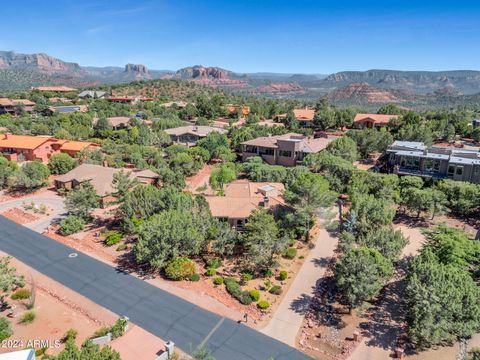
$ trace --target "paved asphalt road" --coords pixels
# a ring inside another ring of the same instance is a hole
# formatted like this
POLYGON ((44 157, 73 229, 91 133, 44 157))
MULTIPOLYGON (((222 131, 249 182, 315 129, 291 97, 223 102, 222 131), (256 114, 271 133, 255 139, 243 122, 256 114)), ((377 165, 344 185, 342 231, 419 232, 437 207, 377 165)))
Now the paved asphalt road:
POLYGON ((172 340, 182 351, 189 352, 200 344, 204 344, 217 360, 231 360, 266 359, 284 360, 309 359, 306 355, 291 347, 244 325, 217 315, 173 295, 84 254, 0 216, 0 249, 37 270, 117 314, 128 316, 132 322, 165 340, 172 340), (70 253, 78 253, 77 257, 69 258, 70 253))

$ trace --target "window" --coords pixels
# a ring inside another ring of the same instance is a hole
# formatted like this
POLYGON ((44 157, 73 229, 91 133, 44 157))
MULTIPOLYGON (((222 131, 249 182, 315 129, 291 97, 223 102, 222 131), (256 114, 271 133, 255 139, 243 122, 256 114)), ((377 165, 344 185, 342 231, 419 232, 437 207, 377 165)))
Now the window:
POLYGON ((257 147, 255 146, 247 145, 245 148, 245 152, 248 153, 257 153, 257 147))
POLYGON ((440 170, 440 161, 436 160, 426 160, 425 163, 425 169, 426 171, 437 172, 440 170))
POLYGON ((272 156, 274 155, 274 149, 270 148, 263 148, 259 149, 259 151, 260 156, 261 155, 265 155, 272 156))
POLYGON ((280 150, 279 152, 279 156, 284 157, 292 157, 292 152, 290 151, 284 150, 280 150))
POLYGON ((419 168, 419 160, 418 158, 408 157, 402 157, 402 158, 400 163, 401 167, 417 169, 419 168))
POLYGON ((456 169, 456 175, 460 176, 463 175, 463 166, 457 166, 456 169))

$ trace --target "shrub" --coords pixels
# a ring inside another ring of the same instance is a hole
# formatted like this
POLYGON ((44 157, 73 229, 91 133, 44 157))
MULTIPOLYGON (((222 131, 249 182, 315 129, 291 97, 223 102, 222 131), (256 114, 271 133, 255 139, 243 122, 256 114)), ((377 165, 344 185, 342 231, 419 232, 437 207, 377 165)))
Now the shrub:
POLYGON ((269 308, 270 305, 268 301, 266 300, 260 300, 257 304, 257 305, 259 308, 264 310, 269 308))
POLYGON ((226 286, 227 292, 235 298, 240 302, 245 305, 248 305, 252 303, 252 299, 248 291, 242 291, 240 286, 238 282, 234 279, 230 278, 225 278, 224 281, 226 286))
POLYGON ((282 292, 282 287, 278 285, 275 285, 270 288, 269 293, 276 295, 280 295, 282 292))
POLYGON ((193 275, 189 276, 189 280, 195 282, 199 281, 200 279, 200 275, 198 274, 191 274, 193 275))
POLYGON ((120 244, 116 249, 116 251, 123 251, 128 249, 128 245, 124 244, 120 244))
POLYGON ((286 280, 288 277, 288 272, 286 271, 280 271, 279 275, 279 279, 282 281, 286 280))
POLYGON ((218 258, 214 258, 209 260, 208 259, 207 266, 208 268, 212 268, 217 269, 222 266, 222 260, 218 258))
POLYGON ((223 277, 216 277, 213 282, 214 282, 215 285, 221 285, 225 282, 224 281, 223 277))
POLYGON ((243 274, 242 272, 241 279, 242 283, 245 284, 249 281, 253 279, 253 275, 251 273, 245 272, 243 274))
POLYGON ((249 294, 253 301, 255 301, 255 302, 259 300, 260 296, 260 292, 257 290, 251 290, 249 294))
POLYGON ((26 311, 21 317, 19 322, 22 324, 27 324, 31 323, 35 320, 36 316, 36 315, 35 311, 31 310, 27 311, 26 311))
POLYGON ((119 231, 113 230, 114 231, 109 231, 106 233, 105 234, 105 240, 104 242, 106 246, 112 246, 117 244, 122 240, 123 236, 119 231))
POLYGON ((100 337, 107 335, 110 331, 109 327, 103 326, 102 327, 95 331, 91 338, 95 338, 100 337))
POLYGON ((69 215, 69 216, 62 220, 60 223, 59 233, 62 235, 67 236, 76 233, 80 231, 84 228, 85 224, 84 220, 77 216, 73 215, 69 215))
POLYGON ((7 319, 3 317, 1 317, 0 320, 0 341, 2 341, 10 337, 13 333, 13 332, 10 321, 7 319))
POLYGON ((191 260, 187 258, 181 257, 176 257, 168 262, 165 268, 165 274, 168 279, 177 281, 189 278, 196 273, 196 268, 195 263, 191 260))
POLYGON ((206 276, 212 276, 216 275, 216 269, 212 267, 211 267, 207 269, 205 273, 206 276))
POLYGON ((291 247, 287 249, 286 250, 283 255, 284 258, 290 259, 294 259, 297 253, 297 250, 294 248, 291 247))
MULTIPOLYGON (((48 347, 46 346, 43 347, 36 350, 35 351, 35 357, 41 357, 45 355, 48 349, 48 347)), ((44 358, 46 358, 45 356, 44 358)))
POLYGON ((122 336, 125 332, 127 324, 127 320, 124 318, 119 318, 114 324, 111 328, 110 331, 112 334, 112 338, 114 339, 122 336))
POLYGON ((11 295, 11 299, 14 300, 24 300, 30 298, 31 294, 31 292, 27 289, 18 289, 11 295))
POLYGON ((62 339, 62 342, 65 342, 69 340, 75 340, 78 334, 78 331, 72 328, 68 330, 67 330, 62 339))

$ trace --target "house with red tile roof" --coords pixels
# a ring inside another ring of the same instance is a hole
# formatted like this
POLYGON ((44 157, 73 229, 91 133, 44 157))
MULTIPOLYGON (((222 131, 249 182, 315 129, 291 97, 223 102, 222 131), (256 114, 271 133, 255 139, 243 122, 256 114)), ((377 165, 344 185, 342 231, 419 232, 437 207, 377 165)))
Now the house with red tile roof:
POLYGON ((311 153, 317 153, 325 149, 331 141, 337 138, 336 136, 331 136, 316 138, 295 133, 287 133, 287 134, 276 136, 261 137, 241 143, 242 160, 246 160, 250 156, 260 156, 267 163, 273 165, 294 166, 303 160, 305 156, 311 153))
POLYGON ((63 152, 75 157, 78 152, 88 147, 99 147, 99 145, 94 143, 77 141, 61 140, 47 136, 37 136, 15 135, 8 133, 0 134, 0 155, 8 159, 8 160, 21 162, 26 161, 33 161, 37 160, 46 163, 52 155, 63 152))
POLYGON ((204 196, 209 205, 211 213, 215 217, 228 222, 231 226, 240 231, 244 230, 245 224, 249 216, 257 209, 264 208, 274 213, 281 207, 285 206, 284 193, 284 185, 280 183, 252 182, 245 180, 238 180, 226 185, 224 191, 224 196, 204 196))
POLYGON ((375 114, 361 113, 357 113, 354 119, 354 127, 361 128, 379 128, 386 127, 390 121, 390 120, 399 118, 399 115, 375 114))
MULTIPOLYGON (((295 117, 295 119, 299 122, 299 126, 306 127, 313 126, 313 122, 315 115, 315 110, 313 109, 306 108, 304 109, 293 109, 293 113, 295 117)), ((285 114, 281 114, 276 117, 277 121, 281 121, 287 117, 287 116, 286 112, 285 114)))

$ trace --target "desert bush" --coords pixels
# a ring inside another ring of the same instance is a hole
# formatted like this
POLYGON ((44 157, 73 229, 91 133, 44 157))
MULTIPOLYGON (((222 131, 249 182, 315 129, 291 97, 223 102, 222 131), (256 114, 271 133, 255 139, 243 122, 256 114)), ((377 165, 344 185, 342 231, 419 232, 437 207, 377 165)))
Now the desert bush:
POLYGON ((250 296, 254 302, 258 301, 260 297, 260 292, 257 290, 251 290, 249 294, 250 294, 250 296))
POLYGON ((212 276, 216 275, 216 269, 212 267, 211 267, 207 269, 205 273, 206 276, 212 276))
POLYGON ((4 317, 1 317, 0 320, 0 341, 2 341, 10 337, 13 333, 12 327, 10 321, 4 317))
POLYGON ((165 268, 165 274, 168 279, 176 281, 186 279, 190 277, 196 273, 196 268, 195 263, 191 260, 187 258, 181 257, 176 257, 168 262, 165 268))
POLYGON ((31 323, 35 320, 36 316, 36 312, 33 310, 29 310, 22 314, 22 315, 19 322, 22 324, 27 324, 31 323))
POLYGON ((63 337, 62 338, 62 342, 65 342, 69 340, 75 340, 78 334, 78 331, 72 328, 68 330, 67 330, 63 337))
POLYGON ((110 328, 106 327, 107 326, 102 326, 102 327, 95 331, 91 338, 95 338, 100 337, 107 335, 110 331, 110 328))
POLYGON ((278 285, 275 285, 270 288, 269 293, 276 295, 280 295, 282 292, 282 287, 278 285))
POLYGON ((270 306, 269 302, 266 300, 260 300, 257 304, 257 305, 259 308, 264 310, 269 308, 270 306))
POLYGON ((208 259, 207 266, 208 268, 212 268, 217 269, 222 266, 222 260, 218 258, 214 258, 209 260, 208 259))
POLYGON ((284 258, 290 259, 294 259, 297 253, 297 250, 295 248, 289 247, 291 248, 286 249, 283 255, 284 258))
POLYGON ((234 279, 230 278, 225 278, 224 281, 226 286, 227 292, 235 298, 241 303, 245 305, 248 305, 252 303, 252 299, 248 291, 242 291, 242 290, 239 283, 234 279))
POLYGON ((110 231, 109 231, 103 235, 106 237, 104 242, 106 246, 112 246, 117 244, 122 240, 123 236, 119 231, 114 230, 110 231))
POLYGON ((286 271, 280 271, 279 275, 279 279, 282 281, 286 280, 288 277, 288 272, 286 271))
POLYGON ((67 236, 76 233, 80 231, 84 228, 85 224, 84 220, 77 216, 73 215, 69 215, 69 216, 62 220, 60 223, 59 233, 64 236, 67 236))
POLYGON ((249 281, 253 279, 253 275, 251 273, 247 272, 243 272, 241 276, 241 280, 242 284, 246 284, 249 281))
POLYGON ((31 294, 31 292, 27 289, 18 289, 11 295, 11 299, 14 300, 24 300, 30 298, 31 294))
POLYGON ((123 251, 128 249, 128 245, 124 244, 120 244, 116 249, 116 251, 123 251))
POLYGON ((214 282, 215 285, 221 285, 225 282, 224 281, 223 277, 216 277, 213 282, 214 282))
POLYGON ((114 324, 111 328, 110 331, 112 334, 112 338, 114 339, 120 337, 125 333, 127 324, 128 323, 127 319, 123 318, 119 318, 114 324))
POLYGON ((199 281, 200 279, 200 275, 195 273, 196 274, 191 274, 193 275, 189 276, 189 280, 195 282, 199 281))

